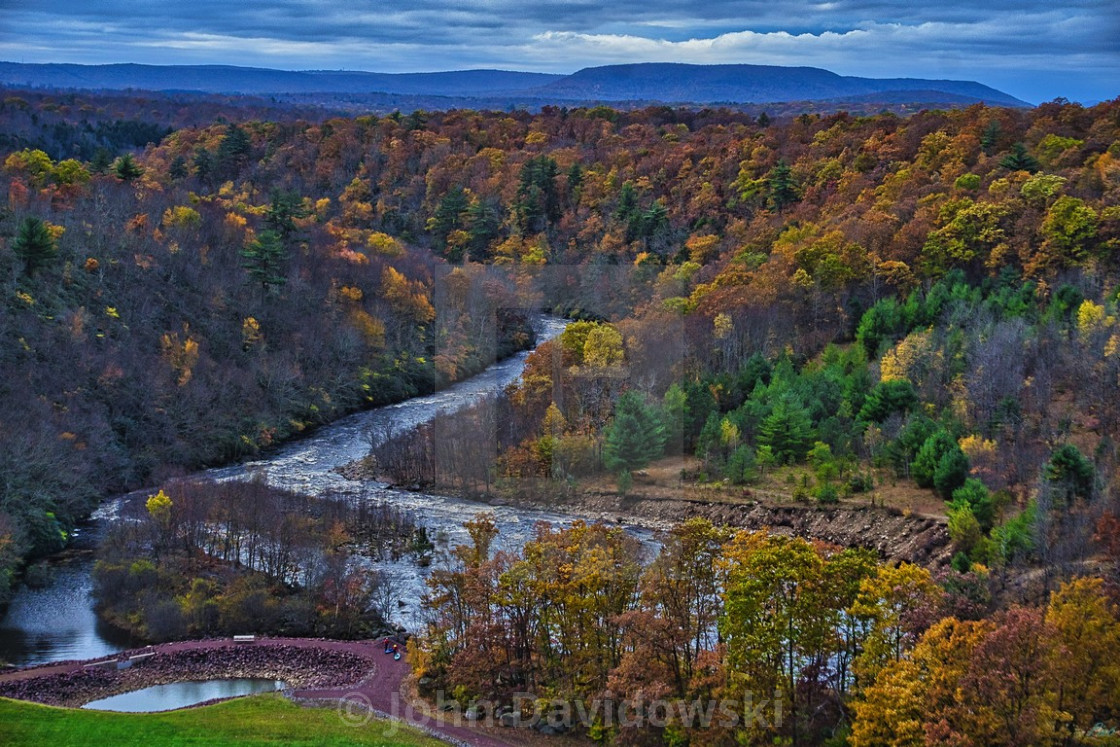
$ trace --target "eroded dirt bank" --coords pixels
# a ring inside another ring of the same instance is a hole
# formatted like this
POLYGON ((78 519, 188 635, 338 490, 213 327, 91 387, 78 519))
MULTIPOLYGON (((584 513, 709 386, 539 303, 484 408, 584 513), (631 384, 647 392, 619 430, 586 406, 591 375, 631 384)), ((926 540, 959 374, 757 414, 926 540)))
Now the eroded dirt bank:
POLYGON ((558 499, 521 496, 508 502, 518 505, 530 505, 599 517, 610 522, 668 525, 696 517, 706 518, 715 523, 755 530, 767 528, 774 532, 821 540, 847 547, 865 547, 875 550, 884 560, 907 561, 929 567, 937 567, 948 563, 952 555, 949 534, 943 520, 865 504, 841 504, 830 506, 807 504, 777 505, 771 502, 746 500, 734 502, 644 495, 638 491, 624 496, 610 492, 589 490, 558 499))

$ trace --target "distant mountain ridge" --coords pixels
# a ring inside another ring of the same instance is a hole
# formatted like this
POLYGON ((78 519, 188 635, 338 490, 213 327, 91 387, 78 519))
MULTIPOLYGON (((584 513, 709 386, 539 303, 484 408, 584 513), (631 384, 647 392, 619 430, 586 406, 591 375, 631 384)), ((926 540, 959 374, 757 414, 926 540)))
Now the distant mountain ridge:
POLYGON ((526 89, 541 86, 565 76, 560 75, 492 70, 476 70, 429 73, 388 74, 357 71, 290 71, 261 68, 215 65, 159 66, 127 63, 105 65, 51 64, 31 64, 0 62, 0 85, 40 86, 89 89, 135 89, 159 91, 192 91, 229 94, 366 93, 371 92, 422 95, 455 95, 470 96, 526 89))
POLYGON ((1030 106, 1013 96, 971 80, 877 79, 840 75, 820 68, 753 65, 694 65, 675 63, 642 63, 589 67, 569 75, 486 70, 391 74, 356 71, 293 71, 218 65, 191 66, 40 64, 0 62, 0 85, 89 89, 134 89, 160 91, 192 91, 227 94, 368 94, 372 93, 456 97, 508 97, 558 103, 643 101, 679 104, 754 103, 833 100, 881 96, 889 100, 936 101, 963 106, 978 102, 1007 106, 1030 106))
POLYGON ((730 102, 764 103, 797 100, 811 101, 907 91, 934 92, 1002 105, 1029 106, 1026 102, 985 85, 972 81, 913 79, 877 79, 840 75, 820 68, 753 65, 690 65, 674 63, 638 63, 587 68, 548 84, 535 93, 547 92, 559 97, 593 98, 607 100, 649 99, 701 103, 730 102))

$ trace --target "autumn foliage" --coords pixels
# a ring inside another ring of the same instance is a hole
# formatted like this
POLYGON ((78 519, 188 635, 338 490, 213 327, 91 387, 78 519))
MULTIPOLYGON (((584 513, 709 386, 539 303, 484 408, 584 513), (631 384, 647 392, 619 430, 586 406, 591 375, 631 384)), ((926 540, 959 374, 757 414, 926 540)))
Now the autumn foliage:
MULTIPOLYGON (((599 525, 546 528, 520 554, 489 556, 485 521, 433 581, 435 625, 416 654, 419 667, 468 695, 498 695, 528 685, 576 698, 649 689, 675 699, 780 687, 788 718, 782 727, 692 736, 699 742, 823 739, 855 713, 852 740, 865 744, 1029 744, 1082 739, 1092 719, 1115 720, 1112 660, 1102 648, 1089 661, 1067 652, 1114 634, 1115 612, 1092 582, 1061 583, 1086 571, 1099 547, 1115 561, 1120 320, 1120 101, 1086 107, 1057 100, 1029 110, 922 111, 911 116, 808 113, 778 120, 718 109, 393 112, 341 118, 252 102, 181 107, 175 99, 40 93, 5 98, 0 227, 0 582, 25 558, 56 551, 99 496, 196 467, 248 456, 346 412, 433 390, 531 342, 523 311, 546 308, 578 319, 560 339, 534 353, 497 417, 429 440, 466 489, 514 478, 567 485, 606 466, 623 473, 664 452, 697 454, 704 478, 739 485, 791 464, 808 468, 795 497, 829 504, 869 490, 871 466, 943 498, 961 577, 1039 568, 1050 606, 1013 606, 985 620, 940 619, 978 606, 942 598, 946 587, 921 570, 881 568, 864 554, 765 535, 725 536, 711 526, 678 528, 658 559, 640 558, 625 532, 599 525), (455 451, 482 430, 495 437, 455 451)), ((689 741, 671 723, 655 734, 603 731, 603 739, 689 741)))

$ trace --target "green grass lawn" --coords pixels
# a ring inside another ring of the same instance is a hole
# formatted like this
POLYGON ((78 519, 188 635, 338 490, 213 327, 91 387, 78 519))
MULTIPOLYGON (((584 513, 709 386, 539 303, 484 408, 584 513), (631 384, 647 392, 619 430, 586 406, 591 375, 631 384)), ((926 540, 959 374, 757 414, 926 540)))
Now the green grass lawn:
POLYGON ((93 747, 97 745, 136 745, 144 747, 163 747, 167 745, 311 745, 326 747, 349 745, 368 745, 380 747, 435 747, 444 744, 414 730, 381 720, 374 720, 364 726, 348 726, 335 708, 306 708, 298 706, 275 694, 239 698, 205 707, 152 714, 125 714, 58 708, 0 698, 0 744, 33 747, 93 747))

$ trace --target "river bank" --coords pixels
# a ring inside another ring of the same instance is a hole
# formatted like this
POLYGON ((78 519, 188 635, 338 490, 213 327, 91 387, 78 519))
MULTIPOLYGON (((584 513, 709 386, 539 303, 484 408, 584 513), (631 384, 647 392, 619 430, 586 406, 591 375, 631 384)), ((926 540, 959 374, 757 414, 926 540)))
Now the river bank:
POLYGON ((317 641, 306 639, 293 639, 276 642, 237 643, 227 639, 176 643, 130 650, 109 658, 87 662, 65 662, 0 674, 0 696, 58 706, 75 707, 110 696, 153 686, 186 681, 207 681, 221 679, 259 678, 283 681, 290 689, 310 689, 355 686, 376 671, 376 646, 372 643, 317 641))

